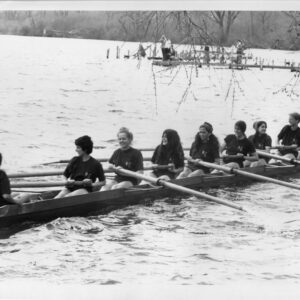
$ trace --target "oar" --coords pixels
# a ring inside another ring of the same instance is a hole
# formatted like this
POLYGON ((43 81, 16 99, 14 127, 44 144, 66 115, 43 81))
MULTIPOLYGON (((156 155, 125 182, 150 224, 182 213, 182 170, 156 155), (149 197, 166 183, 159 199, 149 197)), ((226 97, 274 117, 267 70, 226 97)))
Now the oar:
MULTIPOLYGON (((53 164, 64 164, 69 163, 70 160, 65 159, 63 160, 62 160, 51 162, 40 164, 44 166, 45 166, 53 164)), ((102 162, 108 162, 109 158, 96 158, 97 161, 102 162)), ((151 161, 151 158, 149 157, 147 157, 142 159, 145 161, 151 161)))
POLYGON ((236 209, 243 211, 245 211, 242 207, 234 204, 234 203, 224 200, 218 198, 213 196, 184 187, 170 182, 141 174, 118 167, 115 171, 123 175, 124 175, 142 180, 144 180, 156 185, 160 185, 170 189, 185 193, 206 199, 206 200, 214 202, 236 209))
POLYGON ((267 157, 268 158, 272 158, 277 160, 281 160, 281 161, 293 164, 298 164, 296 165, 300 164, 300 161, 295 159, 292 159, 278 155, 273 154, 259 150, 256 150, 257 153, 261 156, 267 157))
POLYGON ((228 167, 228 166, 223 165, 219 165, 212 163, 201 161, 196 161, 190 160, 191 162, 208 168, 212 168, 223 171, 227 173, 240 175, 243 176, 262 181, 270 182, 273 183, 292 188, 300 190, 300 185, 295 184, 283 181, 268 177, 256 174, 242 170, 228 167))
MULTIPOLYGON (((71 160, 65 159, 62 160, 51 162, 41 164, 43 165, 60 164, 67 163, 71 160)), ((145 152, 149 151, 153 151, 156 149, 152 148, 139 148, 140 151, 145 151, 145 152)), ((99 158, 95 160, 98 160, 96 161, 102 162, 106 162, 110 159, 108 158, 99 158)), ((151 159, 149 156, 148 158, 144 158, 144 161, 150 161, 151 159)), ((183 148, 184 151, 188 151, 191 149, 189 148, 183 148)))
POLYGON ((65 186, 66 182, 60 181, 58 182, 24 182, 12 183, 10 184, 11 188, 31 188, 48 187, 56 187, 65 186))
POLYGON ((295 145, 288 145, 290 146, 284 145, 280 145, 276 146, 268 147, 271 149, 275 149, 286 150, 284 149, 288 150, 291 149, 295 149, 299 146, 295 145))
MULTIPOLYGON (((52 176, 56 176, 63 175, 63 171, 50 171, 46 172, 41 172, 23 173, 14 173, 8 174, 8 177, 11 178, 16 178, 35 177, 41 177, 52 176)), ((170 165, 159 165, 158 169, 167 169, 171 167, 170 165)), ((110 173, 114 172, 113 170, 109 169, 104 169, 104 173, 110 173)), ((144 170, 152 170, 156 168, 150 167, 145 167, 144 170)))

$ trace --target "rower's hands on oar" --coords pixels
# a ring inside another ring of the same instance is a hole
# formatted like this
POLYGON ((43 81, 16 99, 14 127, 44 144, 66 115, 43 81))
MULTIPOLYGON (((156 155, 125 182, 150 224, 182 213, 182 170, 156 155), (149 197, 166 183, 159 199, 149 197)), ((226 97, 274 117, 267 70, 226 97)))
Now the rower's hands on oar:
POLYGON ((69 179, 66 181, 65 187, 68 188, 73 188, 75 185, 75 180, 69 179))

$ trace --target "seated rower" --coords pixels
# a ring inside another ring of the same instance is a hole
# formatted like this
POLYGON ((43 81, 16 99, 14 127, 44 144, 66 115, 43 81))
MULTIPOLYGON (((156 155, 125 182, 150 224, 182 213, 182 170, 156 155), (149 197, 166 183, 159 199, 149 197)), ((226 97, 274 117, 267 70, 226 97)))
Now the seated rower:
POLYGON ((298 152, 300 149, 300 128, 298 127, 300 119, 300 114, 296 113, 291 113, 289 116, 289 125, 284 126, 278 135, 277 144, 279 146, 281 141, 281 145, 286 146, 294 146, 294 149, 279 149, 279 154, 291 159, 297 159, 299 156, 298 152))
POLYGON ((93 191, 98 189, 105 184, 105 177, 103 169, 101 163, 99 162, 90 155, 93 149, 93 143, 90 137, 85 135, 75 140, 76 150, 78 156, 73 157, 66 168, 63 174, 67 179, 66 187, 54 198, 59 198, 72 196, 86 194, 93 191), (99 180, 96 182, 97 178, 99 180))
POLYGON ((255 149, 254 145, 247 139, 245 134, 246 128, 246 123, 243 121, 237 121, 234 128, 235 134, 232 134, 225 137, 225 143, 221 147, 221 152, 226 151, 226 155, 223 156, 223 162, 228 166, 234 168, 240 168, 244 167, 244 163, 248 161, 250 162, 250 167, 261 165, 258 161, 258 156, 255 149))
MULTIPOLYGON (((256 131, 254 135, 249 136, 249 141, 254 145, 255 149, 264 150, 268 152, 270 151, 270 147, 272 146, 272 141, 271 137, 267 134, 266 135, 267 123, 264 121, 257 121, 259 122, 255 122, 253 126, 255 130, 256 131)), ((259 161, 258 161, 260 165, 266 165, 269 159, 265 158, 261 158, 260 156, 259 161)))
MULTIPOLYGON (((29 201, 29 197, 27 197, 32 195, 25 194, 20 194, 19 196, 15 196, 11 194, 10 183, 9 179, 5 171, 1 169, 0 170, 0 207, 6 205, 18 204, 19 205, 25 203, 29 201)), ((0 152, 0 167, 2 163, 2 155, 0 152)))
MULTIPOLYGON (((220 162, 219 157, 220 159, 219 152, 219 143, 217 137, 213 133, 213 128, 211 124, 206 122, 200 126, 199 131, 195 136, 195 140, 192 145, 190 151, 190 156, 193 160, 198 161, 202 161, 219 164, 220 162)), ((188 161, 188 165, 184 169, 184 171, 177 178, 182 178, 196 176, 206 174, 210 172, 209 168, 198 165, 188 161)))
MULTIPOLYGON (((133 138, 133 134, 126 128, 122 127, 119 131, 117 135, 120 147, 119 149, 115 150, 108 162, 109 164, 109 169, 113 170, 117 167, 122 167, 122 168, 136 172, 143 173, 143 157, 141 151, 138 150, 132 147, 131 146, 133 138)), ((136 185, 140 182, 136 178, 130 177, 125 176, 117 173, 113 180, 102 187, 101 191, 105 191, 113 189, 122 188, 128 188, 132 186, 136 185)))
POLYGON ((150 175, 166 180, 174 179, 183 169, 184 165, 184 154, 180 140, 180 138, 176 130, 168 129, 163 132, 161 145, 157 146, 153 154, 151 161, 153 164, 154 171, 150 175), (159 165, 169 165, 172 167, 168 169, 159 169, 159 165))

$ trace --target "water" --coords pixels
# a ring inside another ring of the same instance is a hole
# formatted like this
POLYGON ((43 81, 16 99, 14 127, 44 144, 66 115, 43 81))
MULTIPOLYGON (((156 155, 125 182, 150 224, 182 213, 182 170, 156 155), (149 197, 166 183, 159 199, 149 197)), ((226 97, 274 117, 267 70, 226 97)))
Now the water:
MULTIPOLYGON (((84 134, 90 135, 98 148, 93 151, 94 157, 108 157, 116 147, 116 133, 120 126, 128 126, 134 132, 134 147, 154 147, 159 143, 162 131, 167 128, 173 128, 179 131, 184 146, 189 147, 200 124, 207 120, 214 125, 214 131, 221 140, 232 131, 234 122, 240 118, 248 123, 248 134, 252 133, 252 122, 263 118, 268 124, 268 131, 274 141, 280 129, 287 123, 288 113, 299 110, 299 83, 295 74, 285 70, 265 70, 253 69, 240 72, 216 68, 192 70, 188 66, 175 69, 152 68, 150 61, 106 59, 106 50, 109 46, 113 56, 116 45, 122 45, 121 54, 135 51, 137 44, 131 43, 65 39, 0 36, 1 100, 0 119, 1 151, 4 156, 3 168, 10 172, 40 170, 53 170, 53 166, 39 166, 45 162, 71 158, 74 154, 74 140, 84 134), (186 100, 183 96, 188 87, 188 94, 186 100), (278 91, 285 86, 287 91, 278 91)), ((209 191, 213 195, 236 202, 247 209, 249 213, 244 213, 219 205, 210 204, 192 197, 159 200, 149 206, 135 206, 94 217, 61 218, 45 224, 28 225, 26 229, 0 241, 0 283, 21 280, 54 284, 102 285, 121 284, 160 284, 217 285, 235 282, 296 284, 300 282, 300 225, 298 192, 287 188, 270 184, 258 183, 242 187, 232 187, 209 191)), ((300 62, 299 53, 285 51, 252 50, 252 54, 282 65, 284 59, 300 62)), ((293 181, 300 184, 300 177, 295 177, 293 181)))

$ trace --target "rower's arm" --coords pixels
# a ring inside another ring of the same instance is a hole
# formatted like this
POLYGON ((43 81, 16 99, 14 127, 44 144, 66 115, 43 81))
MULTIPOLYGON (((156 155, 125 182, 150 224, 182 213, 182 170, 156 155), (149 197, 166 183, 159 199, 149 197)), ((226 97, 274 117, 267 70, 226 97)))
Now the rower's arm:
POLYGON ((9 203, 15 204, 16 202, 15 201, 10 194, 3 194, 2 197, 9 203))
POLYGON ((99 189, 106 184, 106 180, 102 181, 98 181, 94 183, 92 183, 92 187, 97 190, 98 189, 99 189))
POLYGON ((222 154, 225 149, 226 151, 226 143, 223 143, 220 147, 220 153, 222 154))
POLYGON ((251 153, 250 156, 244 156, 244 159, 249 161, 251 162, 258 161, 259 158, 257 153, 255 152, 253 153, 251 153))

